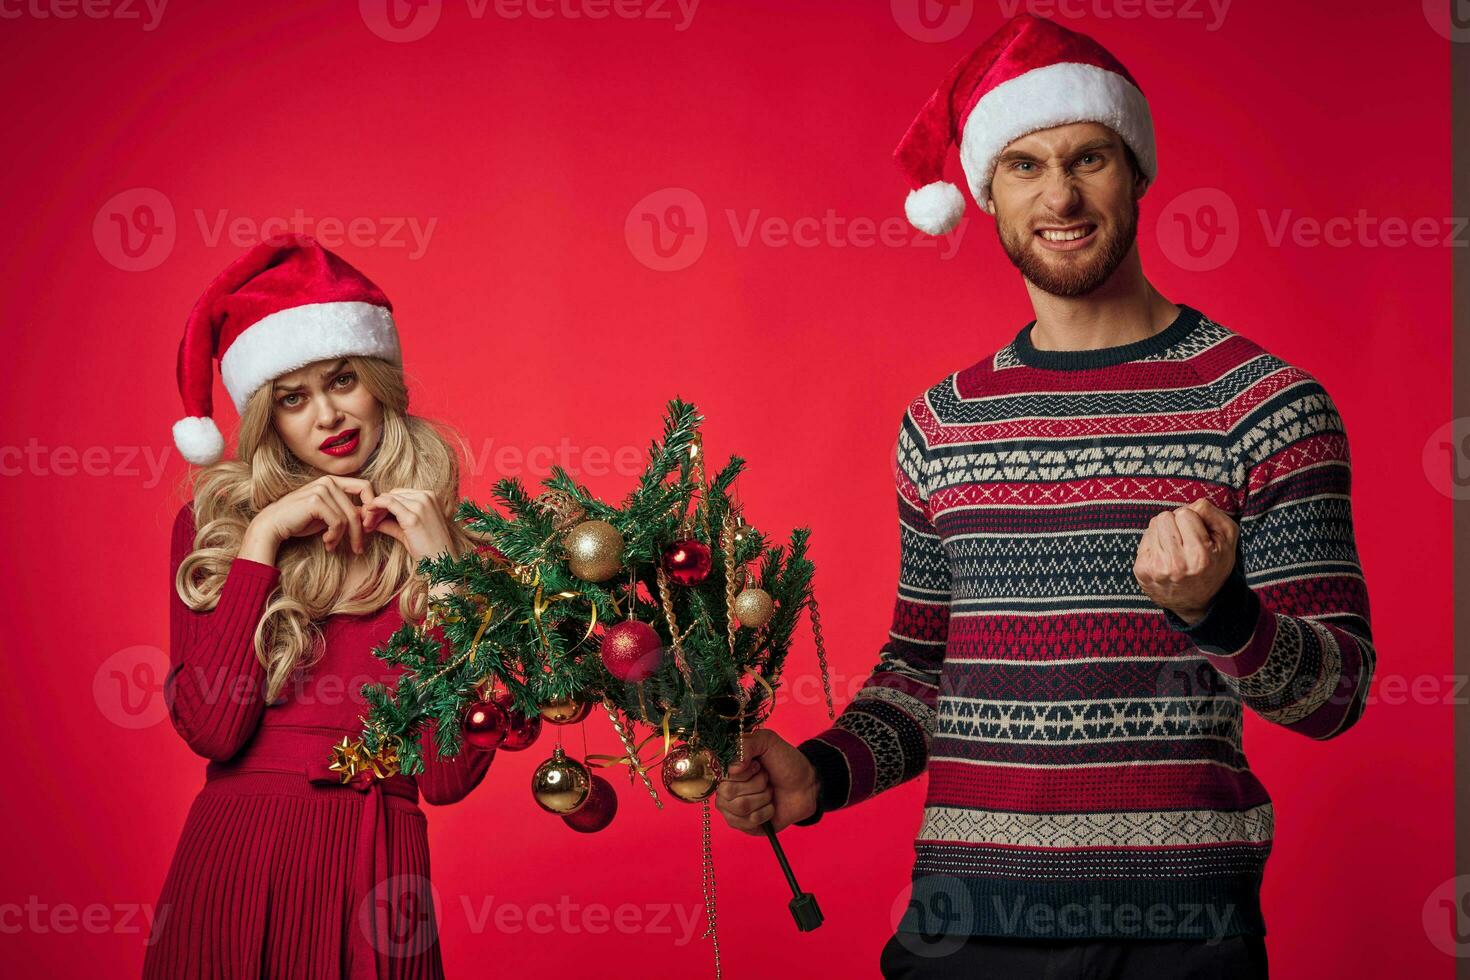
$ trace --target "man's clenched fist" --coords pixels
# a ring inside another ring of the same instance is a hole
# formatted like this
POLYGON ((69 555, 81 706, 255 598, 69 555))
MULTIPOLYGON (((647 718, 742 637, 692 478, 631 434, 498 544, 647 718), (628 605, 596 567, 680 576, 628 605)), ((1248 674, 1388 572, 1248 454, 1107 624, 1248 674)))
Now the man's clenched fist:
POLYGON ((1157 514, 1150 522, 1139 544, 1133 572, 1142 590, 1157 606, 1171 611, 1191 625, 1198 623, 1204 616, 1216 594, 1234 567, 1239 528, 1232 518, 1206 499, 1200 498, 1188 504, 1157 514))
POLYGON ((802 752, 773 732, 761 728, 744 737, 744 762, 732 766, 717 788, 716 805, 731 827, 749 834, 760 834, 764 823, 770 821, 778 832, 793 823, 811 816, 816 811, 818 783, 815 770, 802 752))

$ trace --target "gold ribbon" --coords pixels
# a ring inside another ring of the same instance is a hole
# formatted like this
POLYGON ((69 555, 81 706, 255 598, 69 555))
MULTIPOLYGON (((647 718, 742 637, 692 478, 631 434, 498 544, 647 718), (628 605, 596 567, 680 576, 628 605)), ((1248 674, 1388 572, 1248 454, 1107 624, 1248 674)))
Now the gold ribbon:
MULTIPOLYGON (((746 677, 751 677, 766 691, 771 703, 774 703, 775 691, 765 678, 753 667, 748 667, 742 676, 742 680, 746 677)), ((724 714, 716 711, 716 716, 726 720, 742 720, 745 715, 744 706, 748 699, 748 694, 741 702, 741 708, 736 714, 724 714)))
MULTIPOLYGON (((502 565, 501 570, 512 576, 518 583, 535 589, 532 605, 532 617, 521 621, 525 623, 533 623, 537 632, 544 638, 546 632, 541 619, 555 602, 583 598, 582 594, 571 590, 565 590, 547 597, 541 584, 541 571, 539 565, 528 566, 513 564, 502 565)), ((572 650, 576 650, 592 635, 598 620, 597 606, 588 598, 590 617, 587 629, 572 650)))
MULTIPOLYGON (((565 590, 548 597, 544 593, 541 586, 537 585, 532 608, 532 617, 537 630, 544 640, 545 630, 541 621, 543 616, 553 603, 560 601, 587 598, 590 614, 588 625, 582 637, 567 651, 568 655, 581 647, 593 633, 598 621, 597 605, 590 599, 575 591, 565 590)), ((532 620, 522 620, 522 622, 529 622, 532 620)))
POLYGON ((584 761, 589 765, 596 767, 610 767, 620 765, 627 765, 640 772, 667 755, 672 745, 672 733, 670 728, 672 709, 664 711, 660 724, 661 731, 656 731, 635 746, 631 753, 617 756, 601 754, 586 755, 584 761), (652 760, 644 761, 642 755, 644 748, 650 743, 657 740, 662 736, 663 748, 652 760))
POLYGON ((475 660, 475 656, 480 642, 489 625, 495 610, 493 606, 487 602, 487 607, 484 615, 471 644, 468 659, 469 663, 473 664, 475 660))
MULTIPOLYGON (((522 585, 535 588, 532 604, 531 617, 520 621, 524 623, 533 623, 539 635, 544 639, 546 631, 542 621, 545 614, 555 602, 587 598, 578 592, 566 590, 547 596, 541 584, 540 567, 520 565, 493 559, 499 571, 505 572, 522 585)), ((473 665, 478 647, 496 612, 495 607, 483 596, 475 596, 476 600, 488 602, 486 609, 470 646, 469 663, 473 665)), ((588 597, 589 621, 583 635, 567 653, 573 652, 582 646, 592 635, 598 622, 598 611, 595 603, 588 597)))

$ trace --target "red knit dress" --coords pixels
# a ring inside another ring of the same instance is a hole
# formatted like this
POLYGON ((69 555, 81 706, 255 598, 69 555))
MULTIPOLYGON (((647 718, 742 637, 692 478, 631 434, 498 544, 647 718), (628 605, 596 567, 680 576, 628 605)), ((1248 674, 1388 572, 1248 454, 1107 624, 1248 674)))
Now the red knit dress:
POLYGON ((358 691, 365 682, 388 682, 399 673, 371 654, 402 624, 396 598, 374 613, 330 616, 323 625, 325 655, 268 706, 263 700, 264 671, 254 655, 253 634, 281 572, 276 566, 234 558, 214 611, 190 611, 173 588, 174 574, 193 546, 193 505, 185 504, 175 521, 171 553, 171 666, 164 686, 172 722, 193 751, 208 759, 205 784, 191 805, 159 899, 144 965, 144 978, 435 978, 443 976, 431 891, 425 815, 417 799, 439 806, 460 800, 482 780, 495 753, 466 746, 454 760, 438 760, 428 750, 424 774, 343 783, 328 767, 333 743, 360 735, 367 706, 358 691))

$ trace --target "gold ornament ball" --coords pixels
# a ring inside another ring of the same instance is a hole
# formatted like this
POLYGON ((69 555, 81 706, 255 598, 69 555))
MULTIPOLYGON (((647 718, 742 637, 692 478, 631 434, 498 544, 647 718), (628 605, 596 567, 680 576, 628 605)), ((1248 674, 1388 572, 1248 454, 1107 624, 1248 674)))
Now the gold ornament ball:
POLYGON ((701 801, 713 794, 724 774, 718 759, 712 751, 705 747, 693 747, 682 745, 671 750, 665 758, 662 768, 662 780, 669 793, 683 801, 692 803, 701 801))
POLYGON ((591 775, 586 766, 575 760, 568 758, 561 746, 556 746, 552 757, 543 762, 535 771, 532 778, 532 793, 538 805, 545 811, 562 816, 574 813, 586 803, 591 791, 591 775))
POLYGON ((570 697, 558 697, 546 702, 541 706, 540 713, 542 718, 549 723, 557 725, 564 725, 576 723, 585 719, 590 712, 591 702, 582 702, 570 697))
POLYGON ((571 573, 578 578, 590 582, 604 582, 618 574, 622 568, 624 541, 620 532, 606 521, 593 519, 579 523, 566 532, 563 543, 571 573))
POLYGON ((768 624, 774 613, 774 603, 771 595, 761 588, 748 587, 738 593, 734 601, 734 609, 736 617, 741 625, 750 628, 758 628, 768 624))

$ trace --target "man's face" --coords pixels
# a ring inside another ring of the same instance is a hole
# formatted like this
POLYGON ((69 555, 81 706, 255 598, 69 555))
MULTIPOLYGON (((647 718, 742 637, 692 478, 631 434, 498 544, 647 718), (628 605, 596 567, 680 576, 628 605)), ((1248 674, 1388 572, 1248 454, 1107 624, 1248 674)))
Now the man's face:
POLYGON ((1135 244, 1138 217, 1138 201, 1148 182, 1134 175, 1120 136, 1099 123, 1083 122, 1037 131, 1009 143, 999 158, 991 188, 999 239, 1012 263, 1034 285, 1052 295, 1072 297, 1086 295, 1107 281, 1135 244))

